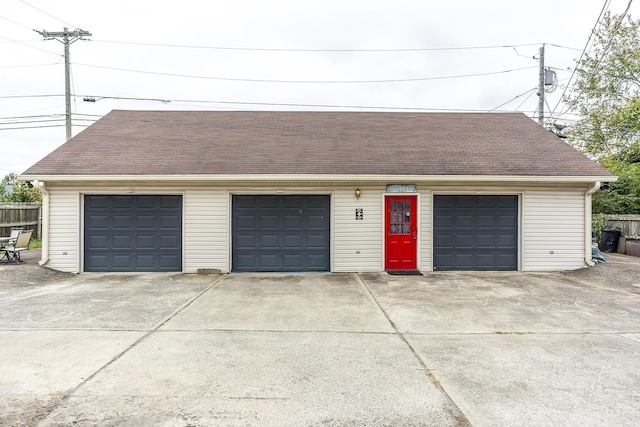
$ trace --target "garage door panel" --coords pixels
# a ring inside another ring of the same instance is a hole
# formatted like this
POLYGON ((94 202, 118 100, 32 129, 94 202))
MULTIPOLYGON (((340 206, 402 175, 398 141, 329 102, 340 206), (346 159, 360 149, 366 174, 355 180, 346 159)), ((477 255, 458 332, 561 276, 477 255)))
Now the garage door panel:
POLYGON ((181 257, 173 254, 167 255, 160 255, 159 259, 160 263, 159 268, 162 271, 174 271, 181 267, 181 257))
POLYGON ((254 215, 239 215, 235 218, 237 222, 237 229, 252 229, 256 228, 257 224, 257 217, 254 215))
POLYGON ((256 236, 254 235, 243 235, 245 234, 236 236, 236 240, 237 246, 240 249, 254 249, 256 246, 256 236))
POLYGON ((271 249, 272 250, 277 250, 279 247, 279 236, 277 235, 261 235, 260 238, 259 243, 260 247, 267 250, 271 249))
POLYGON ((93 266, 99 269, 106 269, 108 266, 108 257, 105 255, 93 255, 89 257, 87 258, 89 259, 85 259, 85 263, 88 263, 93 266))
POLYGON ((329 226, 330 206, 330 196, 290 195, 241 195, 232 197, 232 270, 237 271, 283 271, 328 270, 330 266, 329 226), (247 227, 246 216, 254 216, 259 218, 254 227, 247 227))
MULTIPOLYGON (((262 196, 259 201, 260 205, 260 207, 264 209, 269 208, 277 209, 279 206, 279 197, 277 196, 262 196)), ((248 199, 252 200, 252 203, 248 205, 249 207, 253 209, 253 200, 255 200, 253 196, 247 196, 248 199)))
POLYGON ((453 216, 444 214, 433 218, 435 219, 434 220, 434 228, 446 228, 454 226, 455 222, 455 218, 453 216))
POLYGON ((138 195, 118 195, 96 196, 86 195, 84 201, 84 216, 85 220, 84 239, 84 271, 178 271, 182 270, 182 196, 138 195))
POLYGON ((518 198, 514 196, 512 197, 498 197, 497 202, 497 206, 500 208, 509 208, 513 209, 517 211, 518 205, 518 198))
POLYGON ((457 248, 462 249, 467 248, 471 248, 475 247, 475 240, 473 235, 465 234, 456 234, 454 238, 455 246, 457 248))
POLYGON ((512 228, 517 227, 517 219, 514 215, 511 215, 507 216, 498 216, 498 227, 503 228, 512 228))
POLYGON ((434 197, 433 239, 434 247, 434 269, 469 270, 517 270, 518 196, 459 196, 438 196, 434 197))
POLYGON ((493 235, 478 235, 476 241, 476 247, 481 248, 495 248, 496 244, 497 236, 493 235))
POLYGON ((501 269, 510 270, 514 264, 517 264, 517 259, 516 255, 510 254, 497 254, 497 263, 499 268, 497 269, 501 269))
MULTIPOLYGON (((131 209, 131 196, 106 196, 105 199, 111 199, 111 206, 109 206, 113 209, 127 209, 127 210, 131 209)), ((94 197, 96 196, 91 196, 94 197)))
POLYGON ((303 236, 299 235, 284 235, 283 238, 283 247, 288 249, 297 248, 302 248, 303 246, 303 236))
POLYGON ((273 271, 280 270, 281 266, 280 262, 281 258, 280 254, 261 254, 259 257, 259 262, 262 268, 273 271))
POLYGON ((105 249, 107 248, 108 240, 107 236, 103 235, 94 235, 89 237, 86 241, 85 245, 89 247, 91 249, 105 249))
POLYGON ((474 268, 479 269, 488 269, 496 267, 496 254, 484 254, 480 253, 475 256, 474 264, 474 268))
POLYGON ((175 236, 159 236, 159 245, 160 249, 171 249, 169 250, 179 247, 180 243, 180 241, 179 237, 174 235, 175 236))
POLYGON ((283 227, 286 229, 298 229, 298 230, 302 229, 303 223, 303 217, 300 215, 284 215, 283 218, 283 227))
POLYGON ((283 260, 283 266, 285 269, 292 270, 300 269, 301 267, 305 265, 302 255, 298 253, 296 254, 283 254, 282 258, 283 260))
POLYGON ((476 224, 478 228, 495 228, 496 226, 496 221, 497 223, 495 216, 479 215, 478 215, 476 220, 476 224))
POLYGON ((155 249, 157 246, 156 238, 152 235, 137 235, 135 239, 136 243, 135 250, 146 250, 155 249))
POLYGON ((306 247, 309 249, 318 249, 322 250, 328 246, 328 244, 326 241, 326 235, 321 235, 311 234, 307 236, 306 243, 306 247))
POLYGON ((177 215, 164 215, 160 216, 160 227, 163 229, 177 229, 181 227, 181 217, 177 215))
MULTIPOLYGON (((473 201, 471 207, 474 207, 478 209, 486 208, 493 209, 497 204, 497 197, 493 196, 486 196, 475 200, 476 204, 474 205, 473 206, 473 201)), ((476 199, 473 197, 471 197, 471 200, 476 199)))
POLYGON ((454 247, 453 243, 453 236, 448 234, 439 234, 434 236, 434 247, 445 248, 452 248, 454 247))
POLYGON ((132 236, 122 236, 114 235, 112 238, 112 247, 115 249, 132 249, 132 236))
POLYGON ((497 246, 503 248, 508 248, 515 249, 517 246, 517 239, 515 235, 511 234, 509 235, 499 235, 497 236, 498 240, 497 246))
POLYGON ((126 271, 131 269, 133 265, 132 260, 133 255, 128 254, 124 254, 120 255, 117 254, 112 256, 112 267, 119 269, 124 269, 121 271, 126 271))
POLYGON ((460 228, 474 228, 475 226, 475 219, 473 216, 469 215, 460 215, 455 218, 455 227, 460 228))
POLYGON ((461 267, 461 269, 472 269, 474 265, 474 258, 473 254, 463 253, 457 253, 454 255, 455 263, 456 265, 461 267))
POLYGON ((94 215, 89 218, 86 222, 87 226, 91 227, 93 229, 108 229, 109 227, 109 218, 105 215, 94 215))
POLYGON ((279 229, 279 217, 275 215, 260 215, 258 223, 258 227, 262 229, 279 229))

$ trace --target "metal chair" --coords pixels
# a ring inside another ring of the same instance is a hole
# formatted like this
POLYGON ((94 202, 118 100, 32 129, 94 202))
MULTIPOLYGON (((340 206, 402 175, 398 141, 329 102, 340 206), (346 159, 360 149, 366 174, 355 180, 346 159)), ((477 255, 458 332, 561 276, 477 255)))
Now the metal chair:
POLYGON ((32 229, 27 231, 20 231, 17 236, 15 240, 4 247, 4 255, 0 260, 3 260, 4 263, 12 262, 19 263, 23 262, 20 256, 21 252, 29 249, 29 245, 33 231, 32 229))

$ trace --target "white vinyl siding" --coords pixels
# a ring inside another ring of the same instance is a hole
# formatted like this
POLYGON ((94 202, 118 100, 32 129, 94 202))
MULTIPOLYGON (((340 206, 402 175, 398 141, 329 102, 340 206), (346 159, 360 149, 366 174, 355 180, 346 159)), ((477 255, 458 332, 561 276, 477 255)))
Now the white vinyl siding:
POLYGON ((584 267, 585 245, 585 196, 583 191, 527 191, 523 196, 522 239, 522 271, 551 271, 576 269, 584 267))
POLYGON ((49 261, 46 265, 51 268, 61 271, 76 273, 80 271, 80 198, 77 191, 67 191, 55 190, 50 192, 49 219, 50 224, 49 233, 49 261))
POLYGON ((207 191, 203 190, 191 190, 184 193, 184 272, 189 273, 195 273, 199 269, 218 269, 224 272, 229 272, 229 199, 228 192, 224 190, 207 191))
POLYGON ((432 236, 432 196, 431 192, 425 191, 421 191, 419 202, 420 203, 418 212, 420 220, 419 225, 419 252, 418 269, 424 271, 432 271, 432 244, 431 240, 432 236))
POLYGON ((355 198, 355 186, 348 189, 339 189, 334 192, 333 229, 333 257, 333 272, 377 272, 383 270, 383 200, 382 195, 385 190, 384 186, 368 187, 360 186, 361 194, 360 200, 355 198), (355 209, 363 209, 363 220, 355 220, 355 209))
MULTIPOLYGON (((326 194, 332 196, 331 243, 331 270, 337 272, 376 272, 384 270, 384 198, 386 184, 318 184, 309 183, 297 185, 255 185, 247 184, 182 186, 139 186, 50 188, 49 267, 66 272, 82 272, 82 214, 81 201, 84 194, 184 194, 183 234, 183 270, 191 274, 201 268, 220 269, 223 273, 230 270, 231 249, 230 218, 230 202, 232 194, 326 194), (355 220, 355 209, 363 209, 363 220, 355 220), (355 197, 355 188, 362 190, 360 200, 355 197)), ((470 185, 431 186, 419 184, 419 231, 418 268, 424 271, 432 271, 432 194, 517 194, 521 196, 520 225, 520 269, 524 271, 548 271, 574 269, 584 267, 585 234, 584 193, 588 187, 556 188, 496 185, 492 186, 470 185)))

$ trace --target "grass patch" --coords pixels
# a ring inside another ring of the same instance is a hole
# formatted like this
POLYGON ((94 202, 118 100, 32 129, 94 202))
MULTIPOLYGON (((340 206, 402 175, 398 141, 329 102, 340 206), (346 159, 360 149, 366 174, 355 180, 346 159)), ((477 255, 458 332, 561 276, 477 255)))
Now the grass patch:
POLYGON ((42 246, 42 240, 32 239, 29 244, 29 248, 32 249, 40 249, 42 246))

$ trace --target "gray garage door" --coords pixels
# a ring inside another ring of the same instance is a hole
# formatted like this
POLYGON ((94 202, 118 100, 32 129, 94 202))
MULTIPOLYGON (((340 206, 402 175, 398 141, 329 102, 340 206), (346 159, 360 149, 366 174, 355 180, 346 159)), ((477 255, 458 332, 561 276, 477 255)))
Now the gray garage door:
POLYGON ((234 195, 232 201, 232 271, 328 271, 330 267, 330 196, 318 195, 234 195))
POLYGON ((120 272, 139 271, 182 271, 182 195, 85 195, 84 200, 84 271, 116 271, 120 272))
POLYGON ((434 199, 434 225, 433 233, 434 269, 439 270, 517 270, 518 202, 518 196, 453 196, 436 195, 434 199))

